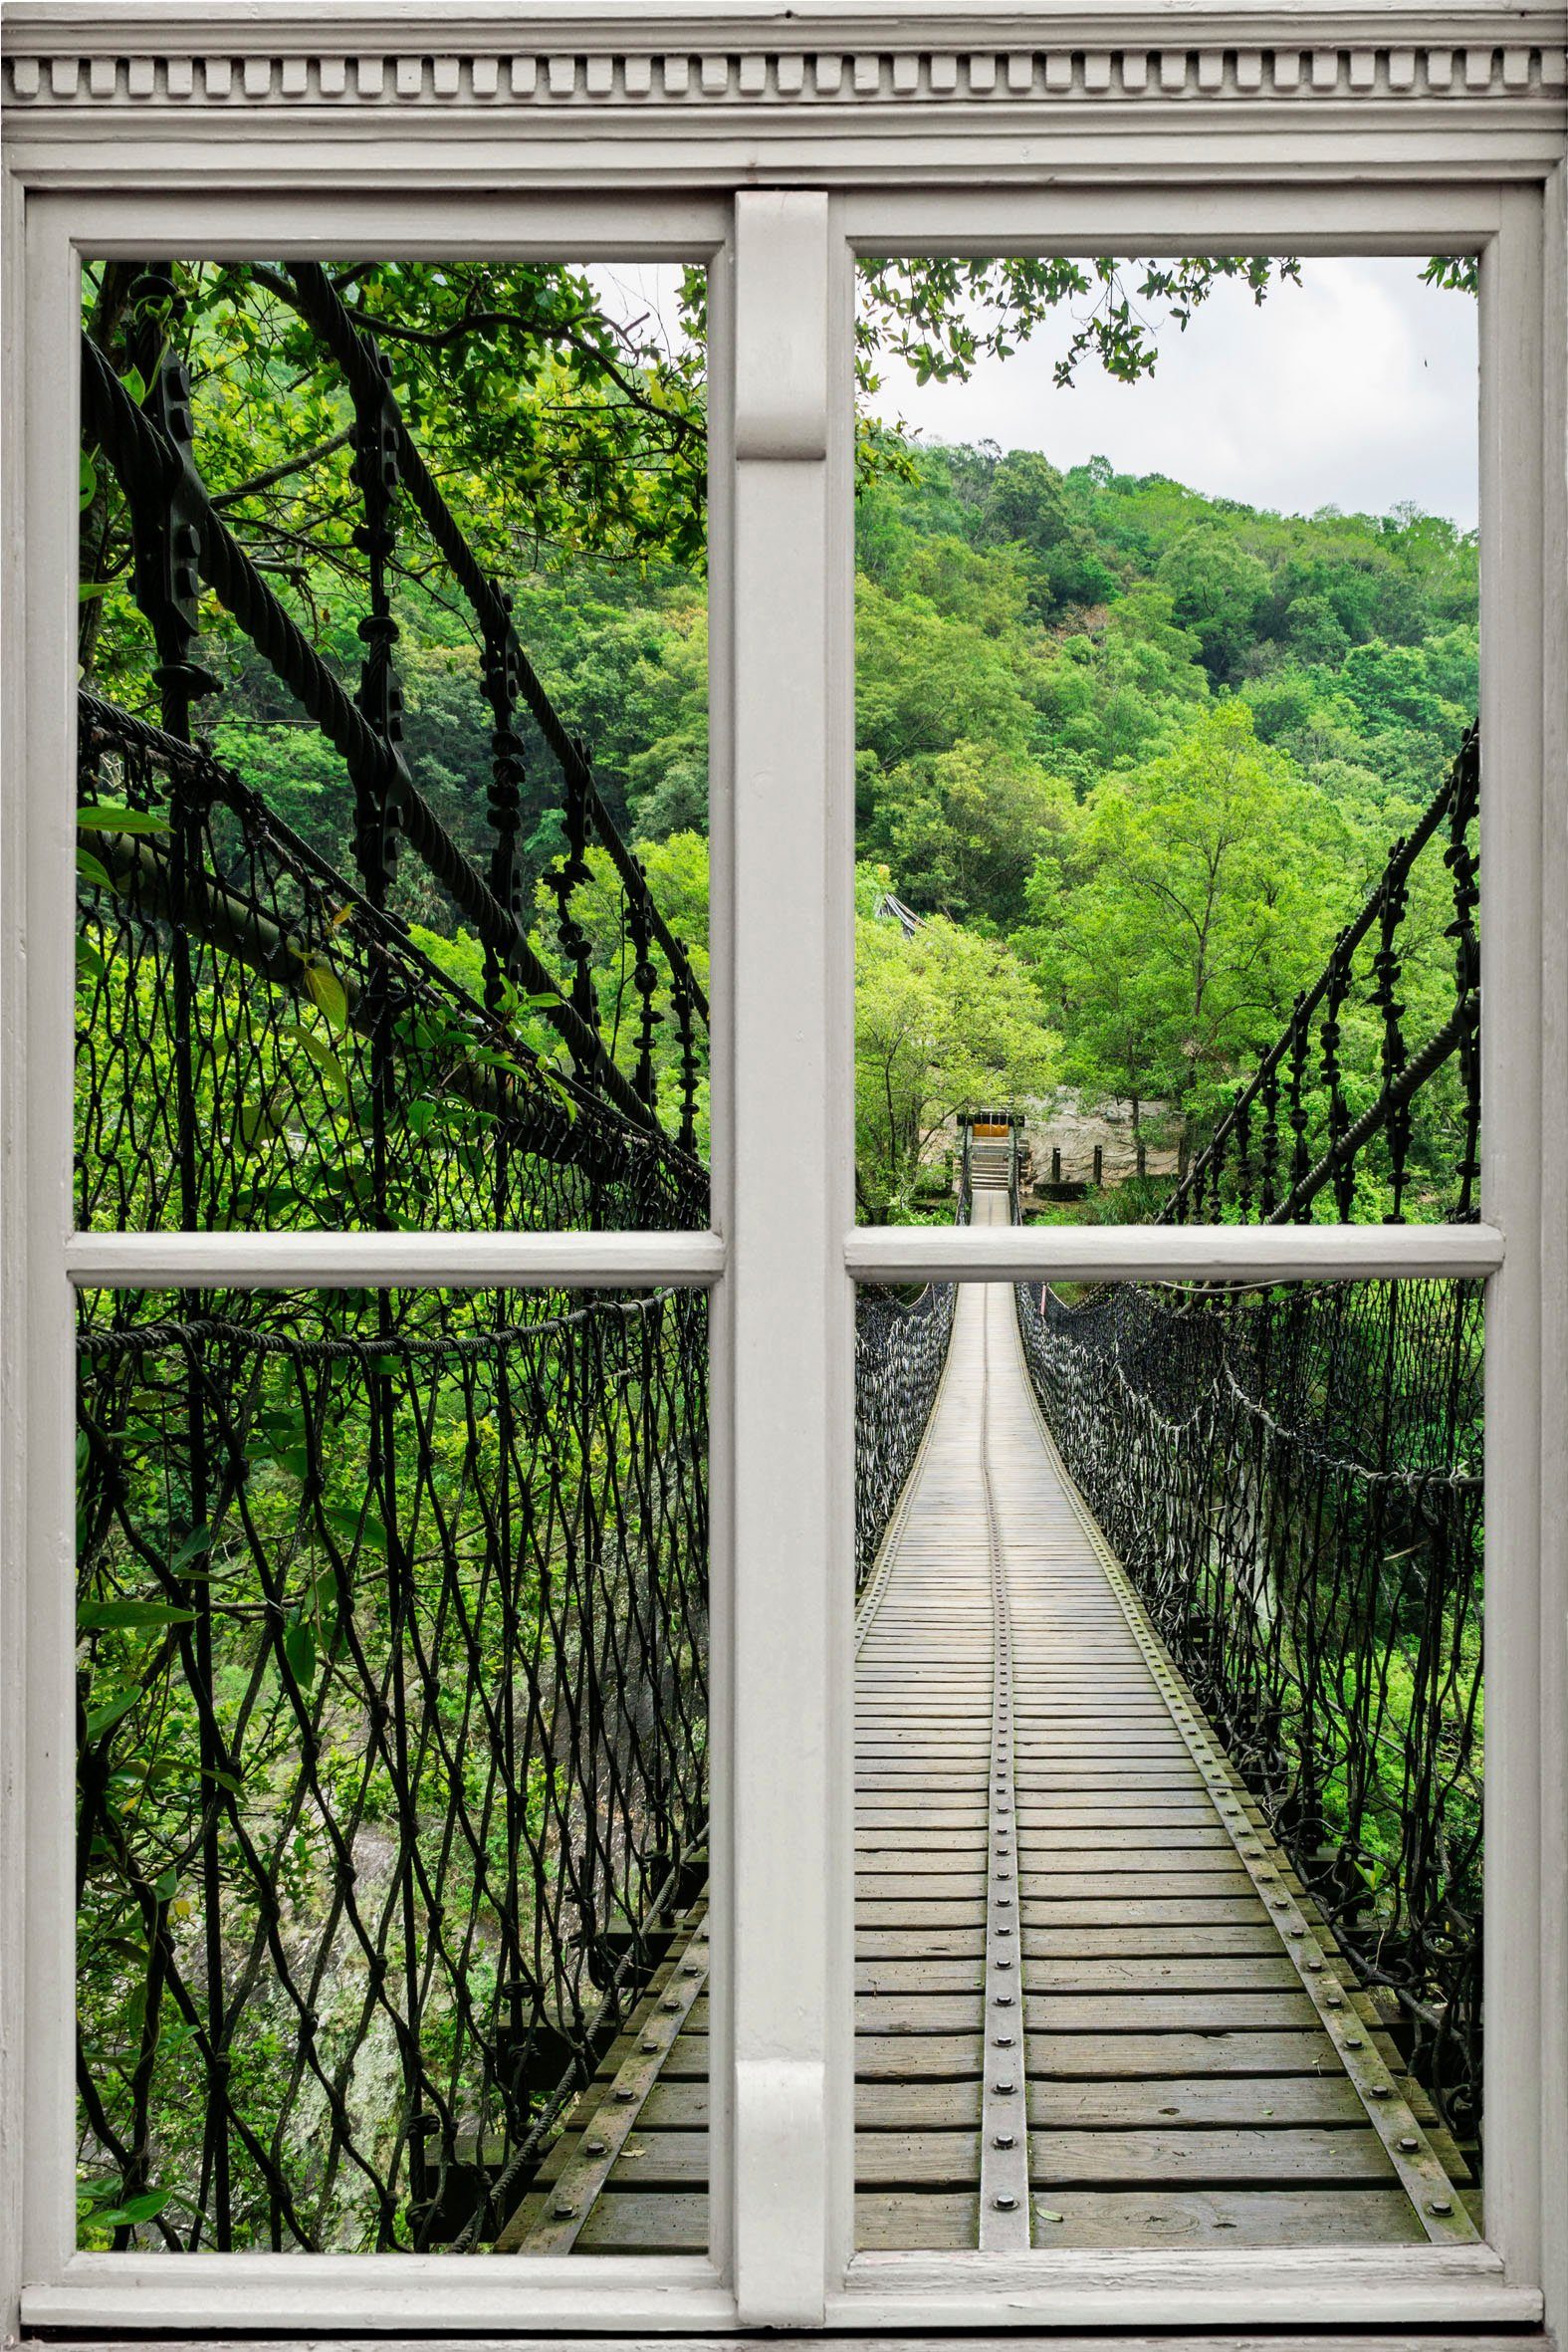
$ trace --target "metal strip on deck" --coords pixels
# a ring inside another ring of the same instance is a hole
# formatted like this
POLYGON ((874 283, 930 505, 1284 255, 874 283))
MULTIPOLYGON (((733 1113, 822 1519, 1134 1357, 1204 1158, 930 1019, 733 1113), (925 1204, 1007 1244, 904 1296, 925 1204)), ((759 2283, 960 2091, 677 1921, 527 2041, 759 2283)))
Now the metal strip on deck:
MULTIPOLYGON (((933 1418, 860 1607, 856 1653, 855 1999, 857 2243, 878 2249, 1455 2242, 1473 2237, 1461 2158, 1229 1763, 1056 1454, 1026 1378, 1008 1285, 963 1287, 933 1418)), ((621 2251, 700 2250, 707 2235, 707 1999, 695 1995, 677 2017, 667 2006, 675 1961, 661 1975, 575 2111, 504 2240, 509 2249, 621 2251), (635 2128, 611 2136, 604 2119, 631 2080, 635 2128)), ((977 1190, 977 1223, 1007 1222, 1006 1194, 977 1190)))
POLYGON ((1014 2252, 1030 2243, 1029 2170, 1015 1842, 1011 1620, 1005 1555, 990 1456, 990 1324, 983 1325, 978 1458, 990 1568, 993 1674, 984 1993, 979 2240, 981 2251, 1014 2252))

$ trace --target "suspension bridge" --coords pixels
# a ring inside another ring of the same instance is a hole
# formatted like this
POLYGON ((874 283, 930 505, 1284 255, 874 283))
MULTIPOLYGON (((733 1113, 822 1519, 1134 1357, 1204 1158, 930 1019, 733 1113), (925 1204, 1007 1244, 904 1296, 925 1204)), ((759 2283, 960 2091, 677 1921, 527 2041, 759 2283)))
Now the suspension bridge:
MULTIPOLYGON (((708 2233, 706 1305, 700 1294, 232 1292, 84 1294, 79 1303, 82 1693, 79 1954, 82 2162, 91 2243, 548 2251, 701 2250, 708 2233)), ((869 2247, 1455 2242, 1475 2235, 1479 2063, 1479 1290, 1459 1282, 1186 1293, 1132 1284, 1072 1296, 990 1283, 860 1296, 856 1337, 855 2144, 859 2242, 869 2247)), ((146 264, 129 307, 129 370, 84 342, 85 434, 113 486, 148 656, 141 708, 82 693, 77 1221, 84 1229, 687 1227, 708 1222, 696 1117, 707 1007, 690 962, 398 412, 370 326, 314 264, 268 278, 342 375, 365 601, 359 686, 348 693, 204 490, 169 270, 146 264), (492 762, 485 853, 443 825, 400 747, 392 593, 400 536, 475 627, 492 762), (351 873, 338 870, 197 735, 203 587, 341 762, 353 814, 351 873), (481 943, 473 991, 418 947, 398 895, 400 849, 481 943), (522 843, 529 773, 560 778, 555 943, 531 925, 522 843), (620 962, 594 949, 583 898, 597 859, 620 962), (520 995, 560 1040, 556 1062, 517 1034, 520 995)), ((1159 1215, 1280 1222, 1331 1213, 1473 1215, 1478 1089, 1474 737, 1159 1215), (1381 1081, 1353 1094, 1341 1043, 1352 1019, 1375 1025, 1381 1081)), ((956 1214, 987 1225, 1022 1216, 1015 1136, 965 1136, 956 1214)))
MULTIPOLYGON (((960 1289, 944 1374, 923 1444, 859 1606, 856 1649, 855 2004, 857 2241, 866 2248, 1447 2242, 1474 2236, 1465 2160, 1404 2062, 1387 2013, 1359 1983, 1158 1635, 1062 1463, 1026 1377, 1010 1285, 960 1289)), ((500 2239, 500 2251, 646 2251, 706 2245, 707 1955, 701 1923, 672 1952, 500 2239)), ((975 1222, 1006 1221, 1005 1146, 977 1146, 975 1222)))

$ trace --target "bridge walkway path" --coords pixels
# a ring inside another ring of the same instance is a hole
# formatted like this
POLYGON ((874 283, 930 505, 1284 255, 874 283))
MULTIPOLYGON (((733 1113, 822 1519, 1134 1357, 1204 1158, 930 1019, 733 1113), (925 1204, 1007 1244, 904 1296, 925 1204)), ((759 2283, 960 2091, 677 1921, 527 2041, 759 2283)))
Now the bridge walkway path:
MULTIPOLYGON (((1022 1360, 1008 1285, 963 1287, 943 1383, 919 1459, 860 1606, 856 1672, 856 2239, 866 2249, 1458 2242, 1475 2234, 1466 2166, 1245 1791, 1064 1469, 1038 1413, 1022 1360)), ((707 2244, 707 1957, 699 1908, 504 2234, 501 2250, 697 2251, 707 2244)), ((1008 1201, 989 1187, 976 1193, 977 1222, 1006 1221, 1008 1201)))

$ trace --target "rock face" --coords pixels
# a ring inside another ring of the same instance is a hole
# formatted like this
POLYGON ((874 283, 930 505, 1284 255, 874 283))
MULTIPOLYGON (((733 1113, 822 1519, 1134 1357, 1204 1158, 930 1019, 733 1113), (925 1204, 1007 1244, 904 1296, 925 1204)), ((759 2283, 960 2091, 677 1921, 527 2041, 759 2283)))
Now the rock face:
MULTIPOLYGON (((1130 1107, 1124 1102, 1085 1102, 1074 1088, 1058 1088, 1048 1097, 1023 1099, 1026 1190, 1047 1197, 1055 1186, 1115 1187, 1140 1172, 1130 1107)), ((1180 1123, 1165 1103, 1144 1104, 1140 1120, 1145 1146, 1145 1173, 1152 1177, 1172 1177, 1178 1172, 1180 1123)))

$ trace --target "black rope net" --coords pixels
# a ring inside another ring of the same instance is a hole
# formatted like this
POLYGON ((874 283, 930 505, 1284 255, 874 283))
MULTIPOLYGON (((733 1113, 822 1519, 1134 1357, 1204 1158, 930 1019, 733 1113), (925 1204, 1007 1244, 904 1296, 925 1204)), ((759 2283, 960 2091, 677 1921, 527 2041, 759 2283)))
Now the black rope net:
MULTIPOLYGON (((399 2249, 490 2242, 702 1883, 707 1806, 707 1308, 702 1294, 229 1290, 83 1294, 79 1300, 79 2041, 81 2239, 90 2247, 399 2249)), ((706 1005, 698 981, 406 430, 370 343, 313 266, 287 273, 301 313, 342 369, 351 424, 341 488, 359 519, 338 554, 360 564, 359 678, 342 683, 207 496, 185 373, 172 348, 176 281, 155 264, 137 282, 154 334, 136 392, 90 341, 83 351, 86 437, 121 501, 142 638, 119 649, 124 706, 80 696, 76 1214, 90 1230, 441 1231, 702 1228, 709 1185, 695 1142, 706 1005), (399 522, 475 620, 493 789, 467 838, 443 825, 402 750, 388 567, 399 522), (221 684, 198 659, 203 585, 282 691, 314 756, 339 768, 344 873, 194 732, 221 684), (560 770, 562 853, 547 875, 558 916, 549 953, 530 927, 520 840, 526 753, 543 745, 560 770), (579 894, 587 883, 615 900, 625 1001, 600 1006, 579 894), (437 955, 468 933, 472 986, 437 955)))
MULTIPOLYGON (((866 1285, 857 1290, 855 1319, 855 1568, 857 1596, 866 1584, 900 1496, 910 1476, 940 1387, 957 1304, 957 1285, 931 1284, 911 1294, 892 1289, 866 1285)), ((973 1200, 969 1126, 963 1126, 953 1222, 965 1226, 972 1220, 973 1200)))
MULTIPOLYGON (((355 324, 322 268, 300 263, 267 276, 313 351, 339 375, 337 398, 349 420, 322 461, 333 514, 356 519, 334 558, 362 652, 356 676, 344 676, 308 632, 309 598, 286 601, 207 490, 190 376, 176 346, 183 296, 168 265, 150 264, 136 281, 131 340, 146 363, 129 379, 88 336, 82 342, 84 432, 90 466, 115 487, 135 608, 116 651, 124 712, 97 705, 86 716, 102 738, 142 725, 163 745, 172 792, 164 832, 115 833, 112 804, 87 817, 101 888, 136 879, 138 899, 171 913, 179 964, 184 936, 218 924, 226 953, 237 945, 221 889, 234 856, 242 898, 254 880, 232 819, 254 829, 260 802, 236 788, 217 831, 210 822, 218 765, 177 754, 224 713, 223 680, 212 659, 268 676, 303 750, 341 773, 334 837, 344 851, 316 877, 336 899, 356 895, 389 937, 409 942, 415 920, 472 946, 481 967, 470 990, 515 1040, 537 1020, 579 1086, 678 1161, 691 1216, 706 1216, 707 1175, 696 1151, 708 1006, 698 976, 598 791, 585 751, 557 711, 515 632, 508 598, 480 565, 400 413, 374 336, 355 324), (467 717, 488 736, 489 778, 483 809, 440 814, 433 779, 406 755, 394 589, 409 577, 469 630, 479 662, 467 717), (548 940, 536 932, 524 818, 560 838, 560 849, 538 877, 553 908, 548 940), (617 949, 608 972, 596 971, 588 898, 605 899, 617 949), (203 592, 220 608, 222 626, 208 648, 203 592), (555 777, 555 803, 530 771, 530 759, 555 777), (354 891, 339 882, 336 867, 352 862, 354 891)), ((373 1056, 397 1048, 392 1015, 374 989, 358 1010, 373 1056)), ((310 993, 327 1019, 342 1013, 328 957, 313 952, 310 993)), ((270 916, 268 873, 253 911, 270 916)), ((288 828, 272 818, 272 848, 284 847, 288 828)))
POLYGON ((1258 1222, 1467 1220, 1474 1218, 1480 1118, 1478 873, 1479 737, 1470 729, 1440 791, 1407 837, 1397 840, 1361 912, 1341 933, 1318 980, 1298 997, 1286 1028, 1247 1077, 1162 1206, 1159 1222, 1258 1222))
POLYGON ((505 993, 491 1009, 422 955, 409 933, 300 839, 234 770, 86 693, 79 708, 79 804, 87 819, 80 851, 77 1041, 78 1219, 84 1230, 219 1229, 523 1230, 693 1228, 707 1221, 704 1174, 668 1139, 632 1123, 585 1080, 542 1058, 515 1034, 505 993))
MULTIPOLYGON (((1482 1443, 1482 1297, 1475 1283, 1377 1280, 1246 1289, 1105 1286, 1073 1298, 1019 1285, 1017 1312, 1032 1383, 1065 1462, 1235 1763, 1365 1983, 1383 1994, 1416 2069, 1460 2137, 1473 2139, 1480 2115, 1482 1443)), ((1479 747, 1472 732, 1432 810, 1392 854, 1372 898, 1165 1205, 1163 1219, 1284 1223, 1320 1217, 1474 1217, 1479 1117, 1476 803, 1479 747), (1375 1029, 1377 1081, 1354 1086, 1345 1044, 1355 1021, 1375 1029)))
POLYGON ((482 2241, 499 2228, 498 2186, 525 2170, 655 1964, 676 1911, 701 1882, 706 1810, 706 1302, 700 1294, 600 1296, 583 1305, 536 1294, 98 1294, 83 1297, 80 1485, 79 2067, 89 2223, 102 2242, 354 2250, 482 2241))
POLYGON ((929 1285, 909 1301, 890 1291, 867 1288, 857 1294, 855 1327, 856 1593, 868 1578, 892 1514, 912 1469, 940 1385, 954 1319, 957 1286, 929 1285))
POLYGON ((1216 1297, 1109 1285, 1075 1305, 1020 1285, 1019 1317, 1030 1375, 1065 1462, 1227 1748, 1364 1979, 1396 1999, 1413 2062, 1458 2133, 1471 2137, 1478 2119, 1481 1876, 1481 1300, 1477 1284, 1413 1281, 1305 1285, 1216 1297))

